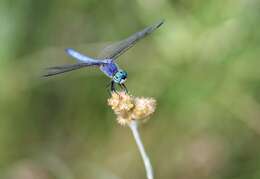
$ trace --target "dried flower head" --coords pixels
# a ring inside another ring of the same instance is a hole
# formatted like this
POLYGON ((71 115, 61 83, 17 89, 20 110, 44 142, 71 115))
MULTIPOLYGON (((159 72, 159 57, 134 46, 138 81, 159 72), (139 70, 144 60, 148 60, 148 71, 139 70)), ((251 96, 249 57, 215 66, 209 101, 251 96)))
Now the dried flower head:
POLYGON ((147 119, 154 113, 156 106, 156 102, 153 98, 135 97, 125 93, 126 92, 121 92, 117 93, 112 93, 112 97, 108 99, 108 105, 110 106, 117 116, 117 121, 121 124, 123 125, 128 124, 133 120, 145 121, 145 119, 147 119))

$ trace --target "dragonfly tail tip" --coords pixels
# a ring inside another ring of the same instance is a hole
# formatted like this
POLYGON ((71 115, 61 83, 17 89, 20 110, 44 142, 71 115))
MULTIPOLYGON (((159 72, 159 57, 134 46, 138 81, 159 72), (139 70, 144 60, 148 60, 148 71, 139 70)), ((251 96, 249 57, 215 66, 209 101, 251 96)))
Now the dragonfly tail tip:
POLYGON ((69 54, 73 49, 71 48, 66 48, 65 51, 66 52, 69 54))

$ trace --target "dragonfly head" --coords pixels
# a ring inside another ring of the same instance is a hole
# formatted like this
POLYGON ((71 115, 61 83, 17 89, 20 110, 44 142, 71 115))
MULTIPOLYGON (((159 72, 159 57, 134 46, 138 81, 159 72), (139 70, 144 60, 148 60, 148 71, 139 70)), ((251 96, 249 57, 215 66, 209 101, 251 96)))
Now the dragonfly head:
POLYGON ((126 81, 127 77, 127 72, 123 70, 119 70, 118 73, 117 71, 113 77, 113 80, 115 83, 122 84, 126 81))

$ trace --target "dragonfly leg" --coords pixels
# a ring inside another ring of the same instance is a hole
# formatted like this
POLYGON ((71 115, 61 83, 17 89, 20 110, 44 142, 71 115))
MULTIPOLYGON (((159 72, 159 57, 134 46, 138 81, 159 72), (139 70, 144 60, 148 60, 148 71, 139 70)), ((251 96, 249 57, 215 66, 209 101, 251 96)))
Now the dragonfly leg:
POLYGON ((126 94, 127 92, 128 94, 128 90, 124 83, 122 84, 121 84, 126 94))
POLYGON ((112 80, 110 86, 111 84, 111 92, 116 92, 115 87, 115 82, 113 81, 112 80))
POLYGON ((120 86, 120 89, 124 89, 122 85, 122 84, 119 83, 118 85, 120 86))
POLYGON ((108 88, 111 86, 111 82, 109 82, 106 87, 107 93, 108 91, 110 98, 111 96, 111 90, 108 88))

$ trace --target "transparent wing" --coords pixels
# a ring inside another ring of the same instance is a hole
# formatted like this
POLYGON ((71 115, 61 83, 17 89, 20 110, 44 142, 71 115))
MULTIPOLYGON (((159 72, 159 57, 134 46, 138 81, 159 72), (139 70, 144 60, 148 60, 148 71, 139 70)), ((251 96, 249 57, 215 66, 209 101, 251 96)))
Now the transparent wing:
POLYGON ((100 63, 98 62, 102 63, 101 61, 97 60, 94 59, 84 55, 71 48, 68 48, 65 50, 68 55, 78 60, 79 61, 89 64, 96 63, 100 63))
POLYGON ((135 33, 129 37, 121 41, 114 44, 110 45, 106 47, 101 51, 100 55, 98 55, 98 59, 115 59, 117 58, 129 49, 137 42, 153 32, 155 30, 161 26, 164 22, 163 20, 162 20, 158 22, 148 27, 147 27, 141 31, 135 33))
POLYGON ((96 63, 89 64, 87 63, 77 63, 79 64, 64 65, 60 66, 56 66, 47 68, 47 69, 46 73, 41 76, 46 77, 47 77, 56 75, 71 71, 79 69, 84 67, 91 66, 98 66, 101 64, 99 63, 94 64, 96 63))
POLYGON ((107 60, 96 60, 86 56, 74 50, 74 49, 69 48, 65 51, 71 56, 79 61, 81 61, 81 63, 66 65, 56 66, 47 68, 47 69, 46 73, 41 76, 46 77, 47 77, 56 75, 71 71, 79 69, 84 67, 91 66, 99 66, 103 64, 107 64, 108 63, 107 60))

